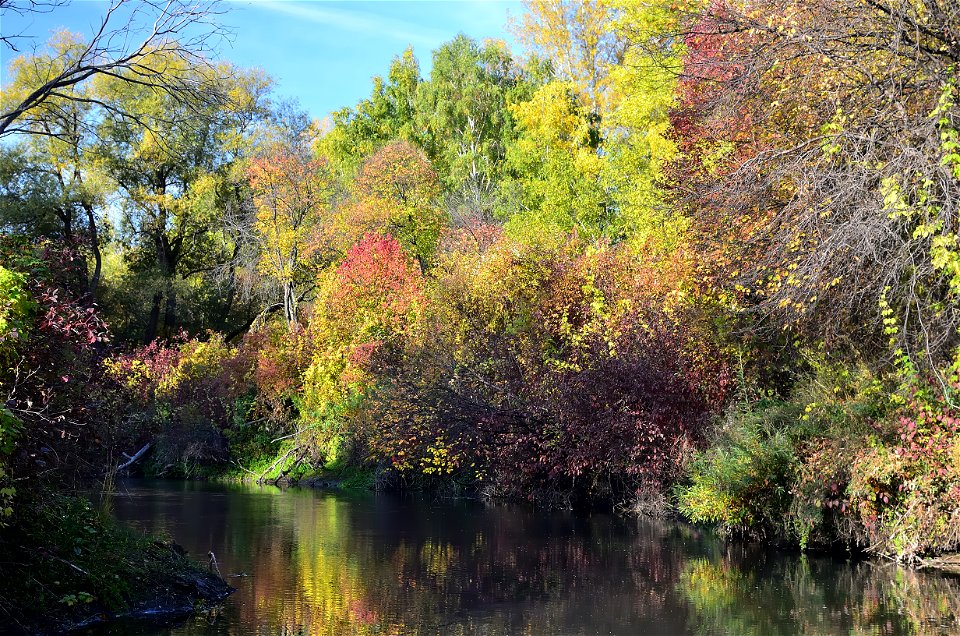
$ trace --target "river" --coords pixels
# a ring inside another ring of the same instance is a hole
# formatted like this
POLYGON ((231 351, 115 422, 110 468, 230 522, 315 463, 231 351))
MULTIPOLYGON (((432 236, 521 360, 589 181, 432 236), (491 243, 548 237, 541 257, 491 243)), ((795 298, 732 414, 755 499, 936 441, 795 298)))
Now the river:
POLYGON ((219 611, 172 625, 115 623, 98 634, 256 634, 273 635, 412 634, 477 635, 522 634, 729 634, 737 636, 795 634, 960 634, 960 578, 881 563, 782 553, 747 543, 721 541, 707 531, 681 524, 639 521, 605 513, 548 512, 527 507, 380 494, 348 494, 309 490, 178 482, 132 482, 123 484, 114 502, 115 516, 142 529, 170 536, 200 560, 212 549, 223 575, 237 590, 219 611))

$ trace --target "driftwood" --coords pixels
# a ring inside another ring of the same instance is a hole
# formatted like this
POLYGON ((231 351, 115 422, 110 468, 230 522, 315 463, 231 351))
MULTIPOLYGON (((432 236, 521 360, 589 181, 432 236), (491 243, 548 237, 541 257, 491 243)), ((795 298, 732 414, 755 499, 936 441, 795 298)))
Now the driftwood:
POLYGON ((115 468, 114 473, 116 473, 127 468, 142 458, 145 453, 153 446, 149 441, 138 451, 133 456, 127 455, 125 452, 124 455, 128 460, 115 468))
POLYGON ((222 582, 226 582, 225 581, 220 571, 216 557, 212 550, 208 552, 209 559, 208 568, 211 572, 215 572, 222 582))
POLYGON ((936 557, 925 559, 920 559, 919 568, 932 568, 954 573, 960 574, 960 553, 954 554, 947 554, 936 557))

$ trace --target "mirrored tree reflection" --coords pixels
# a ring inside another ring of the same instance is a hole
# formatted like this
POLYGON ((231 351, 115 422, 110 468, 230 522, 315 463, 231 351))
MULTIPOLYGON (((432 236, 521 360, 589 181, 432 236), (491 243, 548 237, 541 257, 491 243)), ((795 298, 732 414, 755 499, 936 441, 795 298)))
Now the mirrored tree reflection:
MULTIPOLYGON (((586 634, 601 633, 624 634, 907 634, 946 633, 960 629, 960 579, 885 565, 782 554, 748 545, 725 542, 687 525, 633 521, 606 514, 554 513, 519 507, 457 502, 232 487, 152 485, 117 499, 117 515, 145 528, 164 530, 196 555, 215 550, 224 575, 239 589, 216 616, 196 618, 161 631, 178 634, 586 634)), ((156 633, 157 627, 124 626, 121 633, 156 633)))

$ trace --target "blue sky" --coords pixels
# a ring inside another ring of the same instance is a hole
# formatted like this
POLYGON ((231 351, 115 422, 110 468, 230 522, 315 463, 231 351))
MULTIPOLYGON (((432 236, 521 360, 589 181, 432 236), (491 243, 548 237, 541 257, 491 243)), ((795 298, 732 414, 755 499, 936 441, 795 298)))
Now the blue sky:
MULTIPOLYGON (((320 118, 343 106, 352 105, 370 93, 372 75, 385 75, 393 57, 412 44, 424 75, 430 71, 430 51, 462 32, 479 40, 493 37, 513 42, 506 28, 508 14, 518 16, 522 10, 519 2, 501 0, 391 1, 259 0, 228 0, 224 4, 228 11, 221 20, 234 34, 231 42, 222 44, 220 56, 245 67, 260 66, 277 81, 275 94, 285 97, 296 97, 312 116, 320 118)), ((34 15, 25 20, 11 14, 2 16, 1 30, 5 35, 21 33, 35 38, 34 43, 44 42, 53 30, 62 27, 86 35, 97 25, 108 4, 101 0, 76 0, 50 13, 34 15)), ((4 84, 12 52, 5 49, 0 51, 4 84)), ((29 50, 29 41, 22 39, 22 50, 29 50)))

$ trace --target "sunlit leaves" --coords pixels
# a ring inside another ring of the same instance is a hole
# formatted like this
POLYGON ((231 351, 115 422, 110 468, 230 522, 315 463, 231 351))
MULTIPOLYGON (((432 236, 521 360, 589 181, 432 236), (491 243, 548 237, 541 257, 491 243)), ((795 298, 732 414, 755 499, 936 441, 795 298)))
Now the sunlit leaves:
POLYGON ((256 209, 254 228, 261 244, 259 268, 267 275, 277 281, 282 289, 285 314, 289 324, 294 325, 297 320, 297 285, 302 284, 309 273, 309 267, 316 245, 311 240, 325 214, 329 216, 329 205, 333 187, 332 177, 326 161, 300 157, 281 149, 252 161, 247 171, 256 209))
POLYGON ((553 82, 539 89, 530 100, 511 106, 520 130, 519 139, 508 148, 507 163, 515 177, 516 199, 510 201, 517 207, 508 211, 507 229, 518 236, 526 236, 529 241, 549 241, 559 239, 574 229, 590 238, 602 237, 609 228, 612 212, 600 177, 606 161, 599 151, 599 139, 594 120, 584 109, 581 101, 567 83, 553 82))
POLYGON ((340 203, 329 223, 321 230, 325 238, 339 253, 344 253, 367 233, 389 234, 397 239, 408 253, 415 258, 424 270, 431 266, 442 226, 445 219, 439 202, 440 188, 437 175, 422 152, 407 142, 394 142, 383 147, 366 159, 354 180, 351 199, 340 203))
POLYGON ((409 339, 415 337, 424 304, 422 276, 419 269, 397 240, 389 236, 368 234, 352 247, 340 265, 320 275, 320 290, 307 331, 313 353, 312 359, 304 374, 304 406, 313 419, 328 417, 338 409, 348 406, 348 399, 367 390, 375 381, 374 371, 381 366, 393 363, 409 339))

